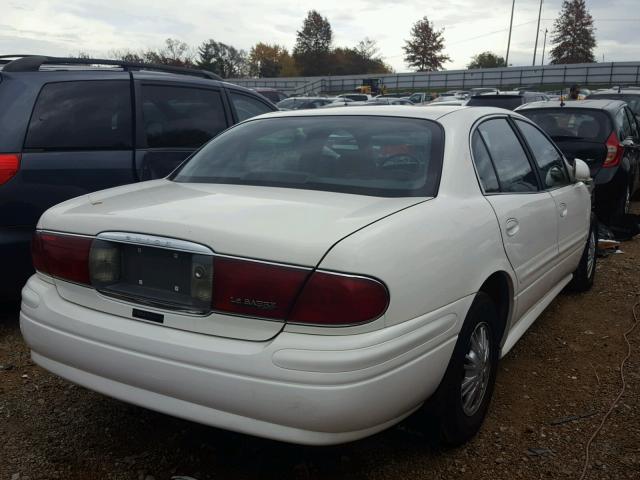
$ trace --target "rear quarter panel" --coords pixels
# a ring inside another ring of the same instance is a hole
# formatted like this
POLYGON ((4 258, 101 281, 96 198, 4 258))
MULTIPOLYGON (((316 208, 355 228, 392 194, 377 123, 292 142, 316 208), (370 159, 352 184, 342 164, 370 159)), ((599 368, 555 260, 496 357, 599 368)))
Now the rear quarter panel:
POLYGON ((321 263, 320 268, 371 275, 380 279, 387 285, 390 293, 390 304, 385 316, 385 326, 394 325, 414 318, 476 293, 488 277, 496 271, 504 271, 510 276, 512 287, 516 288, 515 276, 506 257, 496 216, 481 192, 472 163, 469 146, 469 130, 478 116, 464 109, 445 116, 439 121, 445 128, 445 155, 439 191, 437 197, 396 213, 350 235, 331 249, 321 263))

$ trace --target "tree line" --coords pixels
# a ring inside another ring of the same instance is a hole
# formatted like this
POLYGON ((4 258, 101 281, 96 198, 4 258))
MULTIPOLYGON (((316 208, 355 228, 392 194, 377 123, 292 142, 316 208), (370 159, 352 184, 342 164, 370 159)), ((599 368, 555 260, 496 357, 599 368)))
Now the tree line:
POLYGON ((248 51, 211 39, 194 48, 181 40, 170 38, 166 39, 164 47, 137 51, 131 50, 119 50, 111 52, 110 56, 119 60, 142 63, 152 63, 188 67, 195 67, 211 71, 225 78, 240 77, 280 77, 326 75, 336 75, 389 73, 393 70, 381 58, 376 42, 369 38, 365 38, 353 47, 333 47, 333 32, 328 19, 312 9, 303 22, 302 28, 298 31, 294 48, 289 52, 285 46, 260 42, 256 44, 248 51))
MULTIPOLYGON (((310 10, 304 20, 301 29, 296 32, 296 42, 291 52, 282 45, 259 42, 248 51, 211 39, 194 48, 179 40, 168 38, 162 48, 135 51, 131 50, 112 51, 110 57, 120 60, 199 68, 211 71, 225 78, 240 77, 277 77, 392 73, 391 67, 384 62, 375 40, 365 38, 353 47, 333 47, 333 31, 328 19, 315 10, 310 10)), ((564 0, 561 11, 554 24, 551 37, 550 63, 557 64, 595 62, 594 51, 596 44, 593 19, 586 7, 585 0, 564 0)), ((425 16, 413 25, 403 47, 405 64, 418 71, 440 71, 450 58, 445 52, 444 29, 439 29, 425 16)), ((506 66, 504 58, 490 51, 474 55, 467 68, 492 68, 506 66)))

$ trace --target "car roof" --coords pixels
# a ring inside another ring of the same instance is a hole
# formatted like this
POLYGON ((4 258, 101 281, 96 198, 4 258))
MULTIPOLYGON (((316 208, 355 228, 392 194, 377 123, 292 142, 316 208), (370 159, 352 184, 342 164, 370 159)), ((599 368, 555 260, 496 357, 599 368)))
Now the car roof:
POLYGON ((580 108, 606 110, 614 110, 625 104, 624 101, 612 99, 586 99, 584 100, 569 100, 563 101, 557 100, 553 100, 541 102, 533 102, 525 104, 517 108, 517 111, 521 111, 530 109, 555 108, 580 108))
POLYGON ((474 118, 478 118, 492 114, 513 114, 513 112, 503 109, 491 107, 443 106, 437 108, 418 108, 414 106, 406 105, 388 105, 381 109, 380 106, 370 105, 362 105, 357 108, 341 106, 328 109, 297 110, 289 111, 278 111, 265 114, 253 118, 248 120, 287 117, 318 116, 352 115, 401 117, 408 118, 424 119, 436 121, 444 116, 452 114, 464 115, 468 115, 474 118))
POLYGON ((610 89, 593 91, 589 94, 590 98, 591 96, 619 94, 634 95, 640 95, 640 88, 636 87, 637 88, 632 88, 610 89))

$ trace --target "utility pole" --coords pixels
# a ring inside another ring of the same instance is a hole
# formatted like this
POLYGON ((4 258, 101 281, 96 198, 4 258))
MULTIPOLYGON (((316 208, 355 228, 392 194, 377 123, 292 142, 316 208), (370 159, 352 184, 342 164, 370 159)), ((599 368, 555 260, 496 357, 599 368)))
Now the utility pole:
POLYGON ((511 38, 513 21, 514 10, 515 4, 515 0, 513 0, 512 5, 511 15, 510 22, 508 39, 507 50, 505 60, 505 66, 508 67, 509 65, 508 61, 509 59, 509 55, 511 38))
POLYGON ((541 61, 541 65, 544 65, 544 59, 545 51, 547 36, 548 29, 546 28, 545 27, 543 46, 542 57, 541 61))
POLYGON ((539 32, 540 30, 541 12, 542 10, 543 0, 540 0, 539 14, 537 23, 536 34, 535 44, 534 48, 533 61, 532 65, 535 66, 536 60, 537 49, 539 32))

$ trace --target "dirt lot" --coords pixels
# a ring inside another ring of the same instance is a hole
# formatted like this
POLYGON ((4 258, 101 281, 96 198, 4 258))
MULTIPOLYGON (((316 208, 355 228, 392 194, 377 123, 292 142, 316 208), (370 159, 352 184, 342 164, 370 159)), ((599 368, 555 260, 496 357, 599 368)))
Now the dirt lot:
MULTIPOLYGON (((599 260, 595 288, 588 294, 558 297, 501 364, 490 414, 480 434, 465 447, 449 451, 433 448, 420 431, 419 418, 413 417, 394 428, 366 440, 331 448, 298 447, 218 430, 176 419, 116 401, 58 379, 33 364, 20 334, 15 307, 0 312, 0 480, 50 479, 81 480, 123 479, 164 480, 181 474, 199 479, 287 479, 345 478, 354 479, 578 479, 583 468, 585 443, 620 390, 619 365, 627 350, 622 333, 632 325, 631 306, 640 296, 640 239, 622 244, 623 253, 599 260), (585 417, 569 421, 570 416, 585 417)), ((632 355, 626 366, 627 390, 592 447, 588 479, 640 479, 640 327, 631 335, 632 355)))

